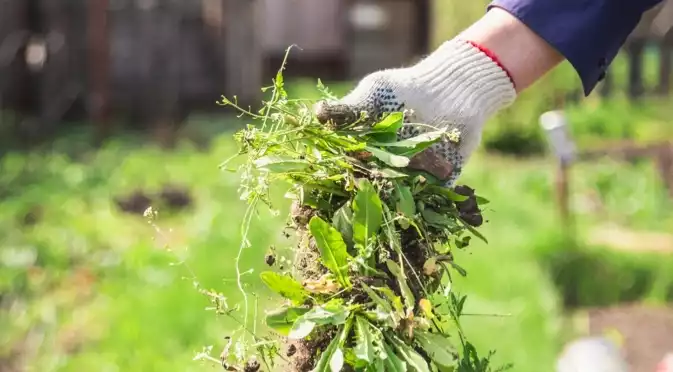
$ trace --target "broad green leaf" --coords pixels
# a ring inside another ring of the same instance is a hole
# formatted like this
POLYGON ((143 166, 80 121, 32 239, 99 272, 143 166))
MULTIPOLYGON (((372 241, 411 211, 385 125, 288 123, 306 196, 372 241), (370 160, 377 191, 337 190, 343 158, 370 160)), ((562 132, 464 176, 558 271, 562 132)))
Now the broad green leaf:
POLYGON ((425 221, 429 224, 441 226, 451 227, 455 227, 457 225, 455 221, 446 215, 440 214, 428 208, 426 208, 421 211, 421 214, 425 221))
POLYGON ((334 305, 326 304, 322 306, 315 307, 298 318, 293 325, 288 335, 289 338, 294 339, 302 339, 308 336, 317 325, 339 325, 345 323, 347 318, 350 313, 346 308, 340 305, 334 305))
POLYGON ((415 306, 415 299, 413 294, 407 282, 407 278, 402 269, 397 263, 389 259, 386 263, 389 270, 396 278, 401 290, 404 300, 407 312, 412 312, 415 306))
POLYGON ((407 372, 407 364, 396 355, 392 347, 389 344, 385 343, 383 345, 386 356, 385 360, 384 358, 385 370, 387 372, 407 372))
POLYGON ((389 132, 375 132, 373 133, 369 133, 367 136, 367 143, 389 143, 396 142, 398 138, 397 133, 389 132))
POLYGON ((411 192, 411 188, 407 186, 403 186, 398 183, 395 183, 396 200, 396 208, 397 212, 402 214, 408 218, 412 219, 416 212, 416 206, 415 201, 411 192))
POLYGON ((354 350, 356 357, 359 359, 369 362, 370 364, 374 362, 375 355, 373 347, 374 347, 374 341, 370 329, 370 322, 361 316, 357 316, 355 322, 356 344, 354 350))
POLYGON ((430 372, 430 368, 424 358, 409 345, 405 343, 396 336, 391 332, 386 332, 385 335, 391 345, 394 349, 399 355, 408 365, 413 370, 419 372, 430 372))
POLYGON ((395 147, 414 148, 421 144, 431 143, 435 142, 443 136, 447 132, 444 130, 437 130, 439 131, 426 132, 414 137, 408 138, 397 142, 389 143, 369 143, 372 145, 386 147, 395 147))
POLYGON ((333 273, 341 285, 345 287, 350 287, 351 285, 348 275, 348 262, 351 257, 347 251, 347 247, 340 233, 333 227, 319 217, 314 215, 309 222, 309 229, 311 234, 315 239, 317 247, 320 252, 323 265, 333 273))
POLYGON ((254 161, 255 167, 276 173, 280 173, 304 171, 311 165, 307 160, 296 160, 296 159, 278 156, 265 156, 254 161))
POLYGON ((338 346, 332 355, 329 363, 331 372, 339 372, 342 370, 344 363, 344 357, 342 349, 338 346))
POLYGON ((447 337, 443 335, 428 332, 420 330, 416 330, 414 333, 414 338, 424 350, 433 362, 444 367, 452 367, 456 365, 457 359, 457 355, 454 347, 447 337))
POLYGON ((392 152, 396 154, 411 158, 415 155, 423 151, 440 140, 445 133, 444 129, 439 131, 427 132, 411 138, 405 139, 401 141, 389 143, 369 143, 369 145, 374 146, 386 147, 392 152))
POLYGON ((348 246, 352 247, 353 243, 353 211, 347 203, 337 210, 333 217, 332 221, 332 225, 337 229, 348 246))
POLYGON ((380 149, 372 146, 366 146, 365 150, 370 152, 374 156, 383 162, 390 166, 397 168, 403 168, 409 165, 410 161, 408 157, 397 155, 380 149))
POLYGON ((311 309, 310 311, 303 315, 303 318, 313 321, 320 325, 328 325, 326 324, 338 325, 343 324, 346 320, 350 312, 346 307, 339 303, 333 302, 329 302, 321 306, 317 306, 311 309))
POLYGON ((288 276, 269 271, 265 271, 260 274, 261 280, 272 290, 296 304, 302 304, 308 296, 308 292, 304 289, 302 285, 294 279, 288 276))
POLYGON ((288 338, 296 340, 306 338, 313 330, 317 325, 314 321, 308 320, 302 317, 299 317, 292 326, 288 334, 288 338))
POLYGON ((353 211, 353 240, 363 248, 367 247, 370 239, 379 231, 383 220, 382 209, 382 204, 377 192, 371 183, 366 179, 362 179, 359 183, 358 191, 354 198, 352 207, 353 211))
POLYGON ((283 335, 287 336, 296 320, 307 312, 309 310, 304 308, 288 307, 290 308, 282 308, 274 312, 267 315, 265 319, 267 326, 273 329, 283 335))
POLYGON ((404 114, 401 112, 395 112, 389 114, 385 117, 379 122, 372 126, 372 132, 380 132, 395 133, 403 126, 404 118, 404 114))

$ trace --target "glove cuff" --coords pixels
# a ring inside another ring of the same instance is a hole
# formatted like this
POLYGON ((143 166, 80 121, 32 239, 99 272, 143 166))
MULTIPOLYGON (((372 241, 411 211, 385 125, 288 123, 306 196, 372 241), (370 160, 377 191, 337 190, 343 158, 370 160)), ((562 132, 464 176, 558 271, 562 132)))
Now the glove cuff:
POLYGON ((444 43, 434 52, 411 68, 415 83, 430 90, 433 97, 439 101, 432 104, 439 109, 450 105, 467 114, 474 113, 485 119, 494 114, 499 110, 513 103, 517 95, 513 81, 504 67, 500 64, 495 55, 486 49, 472 42, 456 38, 444 43))

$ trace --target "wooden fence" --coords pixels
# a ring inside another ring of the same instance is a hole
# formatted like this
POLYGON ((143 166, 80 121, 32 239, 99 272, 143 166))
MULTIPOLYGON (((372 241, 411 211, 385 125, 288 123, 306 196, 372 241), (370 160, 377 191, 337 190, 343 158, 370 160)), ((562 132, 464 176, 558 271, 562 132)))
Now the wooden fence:
POLYGON ((96 125, 99 138, 112 132, 112 116, 124 118, 135 128, 150 129, 162 134, 170 134, 191 110, 216 108, 215 102, 221 94, 236 95, 242 104, 257 104, 260 98, 262 55, 259 41, 257 1, 238 0, 0 0, 0 109, 11 109, 25 115, 15 125, 18 131, 33 139, 38 134, 46 138, 66 121, 87 118, 96 125))
POLYGON ((75 0, 0 0, 0 111, 9 109, 23 114, 21 120, 11 124, 29 139, 39 135, 47 138, 67 121, 86 120, 95 124, 99 139, 113 131, 112 123, 127 122, 133 128, 148 129, 168 138, 191 111, 222 110, 214 103, 221 95, 236 96, 242 105, 260 105, 261 88, 274 75, 288 46, 295 44, 300 47, 291 53, 287 75, 320 77, 324 79, 355 79, 373 70, 401 65, 428 51, 430 0, 75 0))
MULTIPOLYGON (((669 95, 671 90, 671 77, 673 65, 673 0, 665 0, 656 7, 645 13, 639 24, 629 37, 623 48, 628 60, 629 68, 628 73, 627 92, 629 97, 635 100, 647 95, 669 95), (653 87, 647 86, 644 81, 644 74, 645 68, 644 59, 647 49, 652 47, 655 49, 659 57, 658 75, 657 84, 653 87)), ((612 75, 608 73, 599 91, 601 95, 607 97, 613 94, 614 82, 612 75)))

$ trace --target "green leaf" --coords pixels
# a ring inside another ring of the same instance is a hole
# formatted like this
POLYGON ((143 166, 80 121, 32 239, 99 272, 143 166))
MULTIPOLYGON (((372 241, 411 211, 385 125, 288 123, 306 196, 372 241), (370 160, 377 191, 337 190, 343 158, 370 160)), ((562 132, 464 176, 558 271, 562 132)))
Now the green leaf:
POLYGON ((347 247, 340 233, 333 227, 319 217, 314 215, 309 222, 309 229, 311 234, 315 239, 324 266, 334 274, 341 285, 345 287, 350 287, 351 285, 348 275, 348 263, 351 258, 347 251, 347 247))
POLYGON ((372 169, 371 172, 373 176, 378 176, 383 178, 394 179, 406 178, 410 176, 409 175, 405 173, 400 172, 391 168, 384 168, 382 169, 372 169))
POLYGON ((485 205, 491 202, 489 200, 485 198, 480 196, 476 196, 476 200, 479 206, 480 205, 485 205))
POLYGON ((339 372, 331 370, 331 359, 335 352, 339 347, 339 338, 335 337, 330 343, 327 347, 322 353, 315 367, 311 372, 339 372))
POLYGON ((427 363, 422 356, 415 351, 411 346, 406 344, 391 332, 386 332, 385 334, 386 338, 394 349, 405 362, 414 370, 418 372, 430 372, 430 368, 427 363))
POLYGON ((441 138, 446 132, 445 130, 436 130, 438 131, 426 132, 421 134, 417 136, 405 139, 397 142, 389 143, 384 143, 380 144, 372 143, 371 144, 376 146, 395 147, 414 148, 421 144, 432 143, 437 142, 437 140, 441 138))
POLYGON ((260 274, 261 280, 272 290, 296 304, 302 304, 308 296, 308 292, 304 289, 302 285, 294 279, 288 276, 269 271, 265 271, 260 274))
POLYGON ((372 128, 372 132, 380 132, 395 133, 403 126, 404 118, 404 114, 401 112, 395 112, 389 114, 376 124, 372 128))
POLYGON ((467 271, 456 263, 452 261, 449 261, 450 264, 461 276, 466 277, 467 275, 467 271))
POLYGON ((344 357, 342 349, 338 346, 334 351, 330 359, 329 363, 331 372, 339 372, 342 370, 344 363, 344 357))
POLYGON ((387 301, 376 293, 373 289, 366 284, 362 283, 362 287, 365 291, 371 300, 378 306, 380 310, 387 315, 390 322, 389 324, 396 328, 400 321, 400 316, 393 309, 392 305, 387 301))
POLYGON ((449 188, 436 185, 429 185, 428 190, 433 193, 445 196, 448 199, 455 202, 460 202, 465 201, 469 198, 467 196, 461 195, 450 189, 449 188))
POLYGON ((274 312, 267 315, 265 319, 267 326, 273 329, 283 335, 287 336, 296 320, 310 310, 303 308, 291 307, 288 308, 282 308, 274 312))
POLYGON ((317 324, 313 321, 307 320, 302 317, 300 317, 292 326, 288 334, 288 338, 297 340, 306 338, 313 330, 317 324))
POLYGON ((403 306, 401 298, 394 293, 389 287, 374 287, 374 289, 380 292, 389 300, 392 305, 395 312, 401 317, 405 316, 403 306))
POLYGON ((421 211, 422 218, 429 224, 440 226, 445 226, 452 227, 457 226, 456 222, 452 219, 446 215, 440 214, 429 208, 426 208, 421 211))
POLYGON ((373 133, 369 133, 367 136, 367 141, 365 142, 372 143, 389 143, 396 142, 398 138, 397 133, 389 132, 375 132, 373 133))
POLYGON ((397 202, 396 203, 396 209, 398 213, 400 213, 410 219, 412 219, 416 212, 416 206, 415 201, 411 192, 411 188, 407 186, 402 186, 398 183, 395 183, 395 189, 397 202))
POLYGON ((411 157, 423 151, 440 140, 445 133, 445 130, 436 131, 423 133, 417 136, 396 142, 382 143, 375 142, 369 144, 373 146, 377 146, 389 148, 396 154, 411 157))
POLYGON ((428 355, 432 361, 441 366, 448 367, 454 367, 457 362, 457 356, 453 345, 446 336, 434 333, 431 333, 417 329, 414 333, 414 338, 428 355))
POLYGON ((385 372, 407 372, 407 364, 398 357, 395 353, 392 347, 386 343, 383 343, 383 346, 386 357, 384 360, 385 368, 385 372))
POLYGON ((368 179, 361 179, 359 183, 358 190, 353 201, 353 240, 363 248, 367 248, 370 238, 379 231, 383 220, 382 209, 382 203, 376 191, 368 179))
POLYGON ((311 165, 307 160, 297 160, 289 157, 273 156, 264 156, 254 161, 255 167, 275 173, 297 172, 306 170, 311 165))
POLYGON ((410 159, 404 156, 397 155, 380 149, 375 147, 369 146, 365 146, 365 150, 369 152, 378 159, 390 166, 397 168, 403 168, 409 165, 410 159))
POLYGON ((333 217, 332 224, 339 232, 346 243, 351 248, 353 244, 353 212, 348 203, 346 203, 340 208, 336 211, 333 217))
POLYGON ((408 285, 406 276, 400 266, 395 262, 390 259, 386 261, 387 266, 390 271, 396 278, 401 290, 404 299, 407 312, 412 312, 414 308, 415 304, 415 299, 413 294, 411 290, 408 285))
POLYGON ((308 336, 317 325, 340 325, 346 322, 347 317, 350 313, 346 308, 341 305, 336 305, 328 303, 322 306, 315 307, 298 318, 293 325, 287 336, 291 339, 302 339, 308 336))
POLYGON ((344 363, 344 356, 342 348, 349 334, 353 322, 352 317, 339 332, 338 336, 333 339, 328 346, 322 353, 321 356, 312 372, 338 372, 342 370, 344 363))
POLYGON ((374 362, 375 355, 373 347, 374 347, 374 341, 370 329, 370 324, 368 320, 358 315, 355 319, 356 344, 354 349, 355 355, 358 359, 369 362, 370 364, 374 362))
POLYGON ((464 227, 474 235, 483 241, 488 244, 488 240, 477 230, 472 226, 463 220, 464 219, 459 218, 464 227))

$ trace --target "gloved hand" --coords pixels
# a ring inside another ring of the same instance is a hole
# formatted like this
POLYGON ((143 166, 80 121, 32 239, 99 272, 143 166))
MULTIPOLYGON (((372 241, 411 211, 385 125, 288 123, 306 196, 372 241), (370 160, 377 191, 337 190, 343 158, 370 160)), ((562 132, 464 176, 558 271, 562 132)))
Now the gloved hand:
POLYGON ((511 104, 516 99, 516 91, 512 81, 505 70, 498 63, 479 47, 465 40, 455 39, 446 42, 430 55, 411 67, 384 70, 373 73, 363 78, 351 92, 337 102, 319 102, 315 108, 317 118, 323 123, 332 120, 336 125, 354 122, 364 110, 369 118, 376 119, 389 112, 409 110, 399 136, 404 139, 424 132, 443 128, 459 131, 459 140, 455 142, 445 139, 410 160, 410 168, 427 171, 445 182, 448 187, 452 186, 480 141, 484 122, 497 111, 511 104), (418 122, 425 125, 413 125, 418 122))

